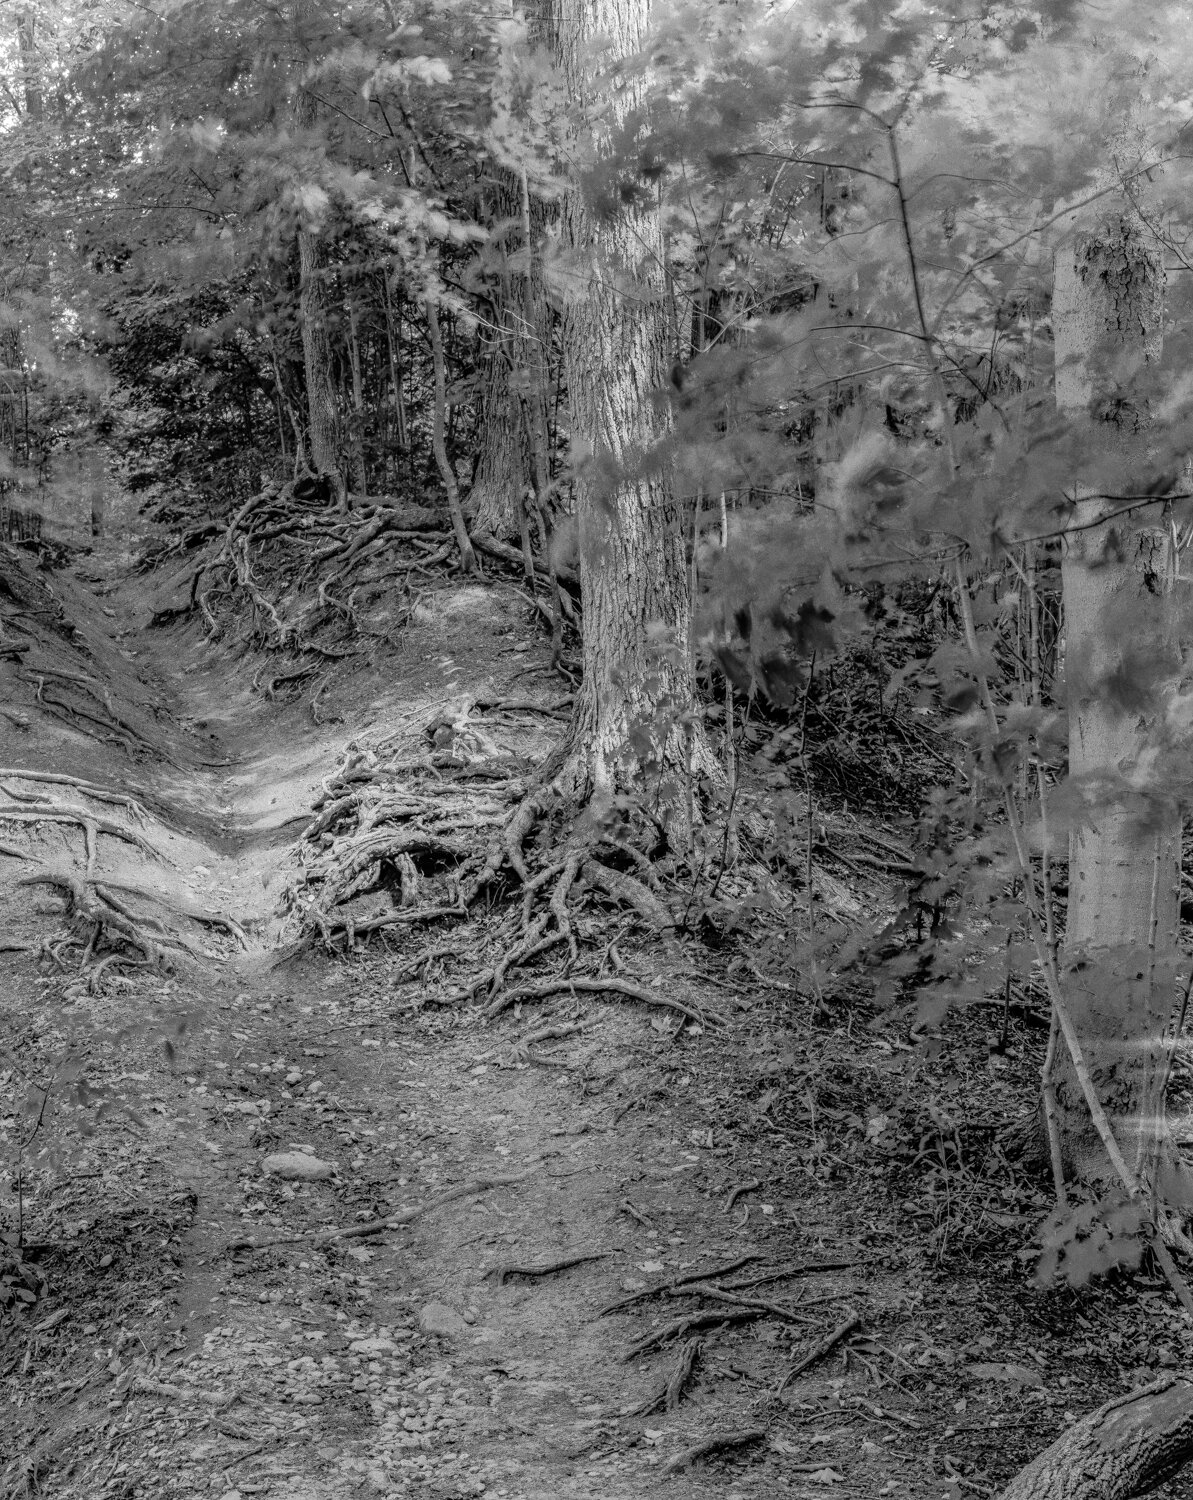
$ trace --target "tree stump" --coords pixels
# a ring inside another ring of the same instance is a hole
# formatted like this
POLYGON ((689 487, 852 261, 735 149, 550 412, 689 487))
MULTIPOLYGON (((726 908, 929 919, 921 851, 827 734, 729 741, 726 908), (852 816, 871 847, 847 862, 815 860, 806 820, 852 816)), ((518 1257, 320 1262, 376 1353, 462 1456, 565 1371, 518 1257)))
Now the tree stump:
POLYGON ((1075 1425, 1020 1472, 1002 1494, 999 1500, 1126 1500, 1146 1493, 1174 1475, 1193 1454, 1193 1376, 1171 1375, 1106 1404, 1075 1425))

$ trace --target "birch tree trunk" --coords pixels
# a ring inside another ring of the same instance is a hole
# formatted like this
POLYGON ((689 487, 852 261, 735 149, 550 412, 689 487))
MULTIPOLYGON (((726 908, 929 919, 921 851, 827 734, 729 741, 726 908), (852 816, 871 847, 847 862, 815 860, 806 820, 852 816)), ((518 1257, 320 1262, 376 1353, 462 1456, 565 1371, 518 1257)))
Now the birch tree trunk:
MULTIPOLYGON (((569 793, 608 804, 621 791, 650 789, 674 844, 690 836, 692 772, 716 767, 696 720, 689 644, 691 595, 680 509, 666 469, 643 461, 669 426, 655 399, 670 367, 660 217, 638 181, 598 213, 575 191, 564 207, 565 255, 553 278, 562 292, 564 367, 569 393, 583 609, 583 670, 559 784, 569 793)), ((590 120, 599 102, 600 122, 587 125, 584 142, 598 168, 607 155, 609 134, 644 103, 640 81, 616 77, 616 64, 643 45, 649 17, 649 0, 557 0, 553 15, 557 56, 572 99, 590 120), (599 58, 590 44, 601 38, 599 58)))
MULTIPOLYGON (((1162 690, 1180 671, 1167 541, 1156 506, 1105 520, 1114 502, 1078 497, 1062 559, 1070 785, 1082 804, 1070 834, 1068 911, 1063 960, 1063 990, 1096 1090, 1128 1163, 1146 1186, 1152 1184, 1163 1144, 1164 1031, 1173 1009, 1178 926, 1181 817, 1176 800, 1147 771, 1163 727, 1162 690)), ((1124 217, 1066 247, 1056 258, 1053 311, 1058 409, 1090 432, 1092 454, 1108 452, 1125 475, 1140 472, 1147 448, 1148 414, 1131 400, 1133 379, 1161 356, 1163 271, 1139 221, 1124 217)), ((1067 1168, 1089 1182, 1107 1184, 1112 1175, 1067 1051, 1055 1076, 1062 1150, 1067 1168)), ((1093 471, 1076 474, 1077 493, 1114 488, 1093 471)))
POLYGON ((43 119, 43 100, 40 69, 35 43, 36 10, 32 7, 22 7, 17 10, 15 18, 20 66, 20 81, 24 97, 26 119, 39 122, 43 119))

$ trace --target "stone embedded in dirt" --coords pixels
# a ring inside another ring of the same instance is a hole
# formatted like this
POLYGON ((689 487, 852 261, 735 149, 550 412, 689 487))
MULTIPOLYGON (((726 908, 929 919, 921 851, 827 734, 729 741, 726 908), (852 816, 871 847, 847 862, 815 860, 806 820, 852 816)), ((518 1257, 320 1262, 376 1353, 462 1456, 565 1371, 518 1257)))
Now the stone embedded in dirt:
POLYGON ((423 1332, 445 1336, 455 1336, 463 1333, 468 1328, 464 1318, 447 1304, 433 1301, 429 1303, 422 1309, 419 1317, 420 1327, 423 1332))
POLYGON ((391 1339, 383 1337, 372 1337, 354 1340, 349 1344, 350 1351, 356 1354, 374 1356, 396 1353, 397 1346, 391 1339))
POLYGON ((332 1164, 303 1152, 293 1151, 273 1154, 263 1159, 262 1170, 266 1173, 290 1180, 309 1181, 324 1180, 333 1176, 335 1168, 332 1164))

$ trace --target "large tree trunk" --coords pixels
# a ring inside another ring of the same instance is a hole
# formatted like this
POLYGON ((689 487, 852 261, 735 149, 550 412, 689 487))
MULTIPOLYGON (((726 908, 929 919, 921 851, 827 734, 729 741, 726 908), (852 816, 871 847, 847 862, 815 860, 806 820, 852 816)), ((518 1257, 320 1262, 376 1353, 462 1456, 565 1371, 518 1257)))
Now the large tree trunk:
POLYGON ((338 406, 331 373, 332 359, 327 317, 326 270, 316 235, 309 229, 300 227, 297 233, 300 271, 299 312, 307 404, 309 460, 318 474, 330 476, 340 489, 343 483, 339 465, 338 406))
POLYGON ((519 534, 526 491, 535 488, 537 434, 548 427, 548 357, 552 333, 552 319, 543 284, 540 242, 549 219, 548 209, 528 197, 529 225, 523 212, 520 183, 511 172, 500 169, 490 217, 507 225, 497 250, 503 261, 496 274, 493 327, 485 329, 479 404, 480 451, 468 506, 474 529, 508 540, 519 534))
MULTIPOLYGON (((689 642, 691 593, 680 509, 665 469, 643 462, 668 426, 656 400, 669 366, 662 237, 658 213, 636 181, 617 203, 596 211, 575 191, 564 208, 568 249, 554 279, 562 294, 564 363, 569 394, 583 610, 583 681, 577 693, 562 781, 567 790, 608 804, 621 791, 649 791, 674 838, 687 838, 693 758, 705 769, 716 764, 693 720, 694 698, 689 642)), ((645 38, 650 0, 579 0, 557 5, 554 18, 559 62, 576 107, 591 110, 598 87, 592 39, 604 42, 599 62, 606 70, 638 49, 645 38)), ((618 79, 590 145, 599 162, 609 135, 642 102, 640 84, 618 79)))
POLYGON ((1187 1377, 1168 1377, 1110 1402, 1075 1425, 1020 1472, 1003 1493, 999 1500, 1127 1500, 1147 1493, 1178 1471, 1193 1453, 1193 1382, 1187 1377))
MULTIPOLYGON (((1146 1186, 1153 1183, 1163 1137, 1164 1029, 1172 1013, 1177 950, 1181 819, 1178 803, 1147 769, 1163 720, 1160 690, 1180 674, 1165 531, 1146 510, 1103 521, 1114 503, 1090 497, 1077 502, 1062 562, 1070 786, 1083 805, 1070 836, 1069 894, 1062 977, 1062 991, 1099 1098, 1128 1164, 1146 1186)), ((1056 259, 1053 310, 1058 408, 1090 431, 1092 454, 1111 452, 1127 474, 1146 457, 1148 415, 1131 402, 1133 378, 1160 355, 1163 273, 1138 221, 1123 218, 1065 248, 1056 259)), ((1107 1184, 1114 1178, 1068 1052, 1056 1072, 1062 1153, 1067 1168, 1089 1182, 1107 1184)), ((1089 471, 1074 475, 1078 493, 1117 487, 1100 482, 1096 457, 1089 471)))
MULTIPOLYGON (((302 343, 308 419, 309 461, 317 473, 329 477, 342 501, 347 490, 340 467, 339 416, 338 403, 332 377, 327 260, 313 224, 309 223, 300 204, 296 234, 299 263, 299 320, 302 343)), ((294 101, 294 119, 299 131, 310 131, 318 118, 315 96, 299 82, 294 101)), ((295 16, 299 45, 304 45, 303 33, 309 21, 309 0, 297 0, 295 16)))

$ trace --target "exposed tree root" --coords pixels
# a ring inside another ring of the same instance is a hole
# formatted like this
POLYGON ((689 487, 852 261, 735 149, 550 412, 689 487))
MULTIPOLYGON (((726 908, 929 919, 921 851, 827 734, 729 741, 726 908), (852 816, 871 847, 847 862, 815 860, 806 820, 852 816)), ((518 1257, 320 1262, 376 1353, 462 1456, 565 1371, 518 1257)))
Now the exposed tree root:
POLYGON ((84 834, 87 874, 94 869, 99 833, 132 845, 153 858, 163 858, 148 842, 138 835, 107 820, 95 817, 83 809, 61 807, 49 803, 34 810, 0 808, 0 821, 36 824, 44 821, 77 825, 84 834))
POLYGON ((674 1473, 716 1453, 750 1446, 765 1439, 767 1435, 766 1429, 753 1428, 744 1430, 715 1434, 675 1455, 664 1465, 663 1472, 667 1474, 674 1473))
POLYGON ((74 920, 78 931, 63 941, 52 941, 42 946, 47 956, 61 968, 67 967, 62 954, 68 942, 83 943, 81 967, 87 967, 102 942, 119 949, 121 945, 140 955, 140 962, 159 969, 170 968, 172 953, 199 957, 198 951, 157 919, 137 913, 109 887, 89 877, 80 877, 68 872, 43 869, 19 879, 18 886, 48 885, 65 897, 67 916, 74 920))
POLYGON ((699 1356, 704 1347, 702 1339, 692 1338, 682 1345, 673 1368, 659 1387, 638 1404, 623 1410, 624 1416, 645 1416, 657 1412, 675 1410, 679 1405, 685 1390, 692 1377, 699 1356))
MULTIPOLYGON (((221 931, 234 938, 241 948, 247 950, 248 940, 243 928, 232 918, 223 913, 186 903, 173 908, 178 914, 200 926, 221 931)), ((136 896, 162 906, 170 905, 161 893, 144 886, 118 881, 106 876, 103 881, 103 887, 106 892, 119 891, 127 895, 136 896)))
MULTIPOLYGON (((10 778, 71 787, 96 800, 122 807, 137 821, 143 824, 147 821, 144 807, 132 797, 84 779, 60 773, 43 772, 26 768, 0 768, 0 780, 10 778)), ((14 799, 26 801, 34 800, 33 795, 18 792, 6 784, 1 789, 14 799)))
POLYGON ((529 984, 501 991, 485 1010, 486 1017, 491 1018, 520 1001, 544 999, 559 993, 607 994, 629 998, 650 1005, 659 1006, 676 1011, 696 1023, 727 1025, 726 1019, 716 1012, 702 1011, 661 993, 619 978, 568 977, 529 984))
POLYGON ((703 1268, 663 1283, 656 1284, 601 1308, 599 1316, 609 1315, 660 1295, 669 1295, 681 1288, 714 1281, 762 1258, 758 1252, 751 1252, 719 1265, 703 1268))
MULTIPOLYGON (((198 611, 211 637, 237 632, 262 650, 332 661, 360 653, 355 641, 366 632, 354 600, 358 586, 418 570, 424 573, 448 560, 452 549, 444 516, 439 511, 386 496, 342 509, 315 482, 300 480, 287 486, 270 481, 236 511, 226 525, 208 523, 185 533, 170 545, 153 547, 142 557, 142 567, 153 566, 181 553, 195 553, 195 566, 185 587, 185 602, 158 609, 152 621, 156 626, 198 611), (365 570, 381 561, 381 570, 369 579, 365 570)), ((318 664, 304 661, 265 677, 265 691, 270 695, 317 674, 318 664)))
POLYGON ((756 1320, 765 1315, 761 1309, 744 1308, 735 1310, 719 1309, 694 1313, 674 1320, 649 1333, 628 1347, 622 1356, 622 1362, 627 1363, 662 1346, 673 1338, 680 1337, 695 1329, 737 1324, 756 1320))
POLYGON ((304 1242, 325 1243, 345 1238, 367 1237, 404 1226, 438 1207, 463 1197, 476 1195, 500 1187, 516 1185, 528 1179, 534 1172, 528 1172, 475 1179, 437 1195, 421 1204, 375 1221, 343 1228, 325 1229, 272 1237, 262 1240, 247 1238, 232 1241, 227 1247, 229 1251, 267 1249, 281 1244, 304 1242))
POLYGON ((1077 1423, 1019 1473, 1003 1493, 1001 1500, 1125 1500, 1144 1494, 1171 1477, 1193 1456, 1193 1380, 1184 1375, 1167 1377, 1111 1401, 1077 1423))
POLYGON ((775 1391, 775 1398, 779 1397, 793 1379, 831 1352, 841 1342, 860 1327, 860 1316, 851 1313, 845 1318, 787 1371, 775 1391))
MULTIPOLYGON (((649 930, 674 942, 675 918, 667 908, 652 857, 634 844, 631 827, 619 819, 578 818, 579 808, 552 773, 562 762, 553 755, 529 787, 516 777, 468 703, 445 711, 423 727, 432 751, 423 758, 353 745, 324 785, 299 843, 306 878, 290 897, 309 939, 318 935, 328 949, 416 922, 463 916, 514 887, 521 893, 520 930, 462 991, 424 994, 423 1004, 457 1004, 480 998, 490 1018, 520 1001, 540 1000, 561 992, 605 996, 664 1007, 696 1023, 726 1023, 723 1017, 622 977, 575 973, 582 959, 574 913, 586 901, 626 909, 649 930), (515 976, 557 953, 563 959, 559 978, 516 982, 515 976), (394 894, 395 911, 361 911, 359 899, 382 886, 394 894), (464 778, 483 778, 497 783, 479 789, 464 778)), ((643 812, 643 829, 654 852, 666 852, 666 838, 657 820, 643 812)), ((522 700, 485 700, 484 708, 539 709, 522 700)), ((424 967, 424 954, 409 959, 409 973, 424 967)))
POLYGON ((563 1257, 549 1262, 537 1264, 509 1264, 495 1268, 491 1274, 495 1277, 496 1284, 501 1286, 512 1276, 524 1277, 530 1279, 538 1279, 561 1272, 572 1267, 605 1258, 606 1252, 586 1252, 563 1257))
POLYGON ((96 817, 85 809, 66 807, 46 801, 29 810, 0 808, 0 821, 36 824, 44 821, 77 825, 84 834, 87 872, 91 873, 96 858, 98 837, 101 833, 135 847, 152 858, 164 858, 141 836, 106 819, 96 817))
POLYGON ((590 861, 587 872, 590 883, 599 887, 616 902, 630 907, 639 912, 649 926, 663 932, 675 927, 675 919, 646 883, 625 872, 613 869, 595 858, 590 861))
MULTIPOLYGON (((341 942, 346 949, 354 948, 357 939, 396 928, 456 918, 466 918, 471 914, 463 906, 443 906, 395 912, 358 921, 345 916, 334 922, 324 919, 317 908, 312 907, 308 915, 313 926, 299 938, 275 955, 269 966, 272 970, 291 960, 307 949, 316 936, 321 937, 327 951, 334 952, 341 942)), ((451 943, 423 950, 407 968, 412 975, 439 957, 459 954, 458 944, 451 943)))

